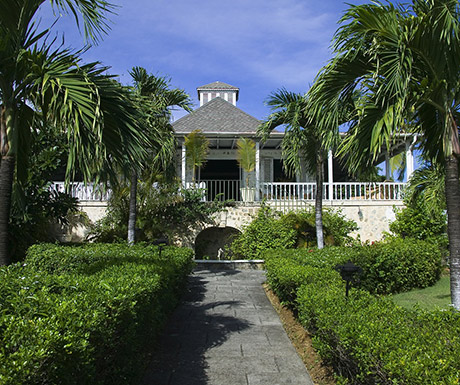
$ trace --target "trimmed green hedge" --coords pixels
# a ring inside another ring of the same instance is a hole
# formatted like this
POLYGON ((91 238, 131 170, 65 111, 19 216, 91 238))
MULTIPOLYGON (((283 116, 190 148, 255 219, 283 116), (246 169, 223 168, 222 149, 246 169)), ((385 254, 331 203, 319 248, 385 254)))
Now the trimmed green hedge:
POLYGON ((379 242, 371 245, 347 247, 329 247, 319 250, 315 249, 277 250, 271 250, 263 256, 269 259, 274 256, 287 256, 294 259, 303 265, 318 267, 328 267, 332 268, 338 264, 342 264, 350 260, 363 268, 363 273, 359 278, 359 287, 365 289, 374 294, 386 294, 403 292, 416 288, 424 288, 432 285, 439 280, 442 269, 442 255, 438 246, 427 241, 395 238, 385 242, 379 242))
MULTIPOLYGON (((267 279, 270 285, 283 302, 294 307, 299 318, 304 326, 313 333, 315 347, 325 361, 332 365, 340 376, 347 379, 348 384, 409 384, 413 385, 458 384, 460 380, 460 361, 457 356, 460 349, 460 314, 453 311, 427 312, 415 309, 410 311, 397 306, 390 299, 373 295, 363 289, 352 289, 348 301, 344 294, 344 284, 339 275, 332 267, 340 260, 339 249, 318 253, 322 258, 315 259, 315 252, 301 254, 290 251, 274 252, 266 256, 267 279), (329 252, 331 256, 330 261, 326 256, 329 252)), ((346 254, 344 261, 350 256, 346 254)))
POLYGON ((184 283, 193 265, 193 254, 192 250, 167 247, 160 258, 156 247, 93 244, 77 247, 65 247, 53 245, 40 245, 30 248, 24 264, 0 268, 0 384, 124 384, 135 377, 142 364, 146 343, 151 343, 178 302, 184 283))

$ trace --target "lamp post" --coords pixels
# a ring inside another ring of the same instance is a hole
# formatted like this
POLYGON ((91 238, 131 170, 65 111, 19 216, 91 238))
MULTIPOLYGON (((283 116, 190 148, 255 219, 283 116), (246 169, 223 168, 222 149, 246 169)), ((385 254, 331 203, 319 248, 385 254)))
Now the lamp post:
POLYGON ((165 238, 160 238, 153 241, 152 244, 158 246, 159 252, 159 256, 161 259, 161 253, 164 246, 168 245, 168 240, 165 238))
POLYGON ((349 261, 343 265, 337 265, 335 266, 335 270, 339 272, 343 280, 346 281, 346 298, 347 296, 348 298, 350 285, 355 279, 354 280, 355 275, 363 273, 362 272, 362 268, 356 265, 350 261, 349 261))

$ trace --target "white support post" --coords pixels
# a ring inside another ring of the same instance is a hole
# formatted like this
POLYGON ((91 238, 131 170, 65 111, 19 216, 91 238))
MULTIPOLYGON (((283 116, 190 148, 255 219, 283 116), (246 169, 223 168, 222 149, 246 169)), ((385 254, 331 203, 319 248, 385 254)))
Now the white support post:
POLYGON ((331 200, 333 199, 333 157, 332 150, 329 150, 328 153, 328 185, 329 189, 328 194, 328 199, 331 200))
POLYGON ((414 171, 414 163, 413 148, 415 141, 414 139, 414 142, 406 142, 406 180, 408 181, 412 175, 414 171))
POLYGON ((200 107, 203 106, 204 102, 204 93, 202 92, 200 92, 200 107))
POLYGON ((390 157, 388 152, 389 151, 385 152, 385 169, 386 181, 392 180, 391 179, 391 174, 390 161, 390 157))
POLYGON ((255 197, 256 201, 260 201, 260 144, 258 140, 256 143, 256 159, 255 170, 256 176, 255 174, 256 182, 256 186, 255 197))
POLYGON ((185 143, 182 143, 181 154, 181 165, 182 163, 181 170, 181 174, 182 184, 185 189, 186 183, 186 150, 185 143))

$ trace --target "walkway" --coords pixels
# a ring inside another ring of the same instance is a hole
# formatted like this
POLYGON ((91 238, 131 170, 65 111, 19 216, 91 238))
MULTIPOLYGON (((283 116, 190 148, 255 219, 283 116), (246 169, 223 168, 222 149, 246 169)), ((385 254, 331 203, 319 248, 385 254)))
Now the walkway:
POLYGON ((154 357, 142 381, 142 385, 287 385, 314 385, 284 330, 278 316, 268 300, 261 285, 265 280, 265 272, 255 270, 238 271, 234 270, 220 271, 196 270, 189 280, 189 289, 184 302, 176 310, 162 339, 158 354, 154 357))

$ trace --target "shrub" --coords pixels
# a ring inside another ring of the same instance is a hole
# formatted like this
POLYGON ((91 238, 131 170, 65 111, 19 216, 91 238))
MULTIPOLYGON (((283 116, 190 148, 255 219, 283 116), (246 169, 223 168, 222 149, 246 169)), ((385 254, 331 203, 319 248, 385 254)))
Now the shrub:
POLYGON ((363 274, 360 278, 360 287, 364 288, 372 293, 381 294, 397 293, 410 290, 414 288, 422 288, 430 286, 438 281, 442 270, 441 261, 441 253, 436 244, 426 241, 411 239, 404 239, 397 238, 386 242, 380 242, 362 247, 356 247, 356 256, 351 260, 363 268, 363 274))
POLYGON ((397 293, 410 290, 414 288, 423 288, 432 285, 438 281, 442 270, 441 261, 441 254, 438 247, 430 242, 412 239, 403 240, 396 238, 383 242, 378 242, 371 245, 348 247, 327 247, 323 249, 272 250, 264 254, 265 260, 280 257, 287 257, 296 261, 296 263, 305 266, 334 268, 336 265, 345 263, 349 260, 358 265, 364 270, 359 279, 359 287, 365 289, 374 294, 384 294, 397 293))
POLYGON ((394 233, 404 238, 428 239, 430 238, 442 236, 446 233, 447 227, 447 220, 446 215, 442 212, 428 212, 421 203, 414 203, 414 205, 403 208, 399 210, 395 209, 396 220, 389 224, 390 230, 394 233))
MULTIPOLYGON (((314 346, 326 362, 332 365, 340 376, 346 378, 346 383, 355 384, 409 384, 419 385, 446 384, 458 384, 460 379, 460 362, 457 357, 460 346, 460 315, 453 311, 445 311, 427 312, 416 309, 411 311, 400 308, 387 298, 371 295, 368 291, 360 289, 352 289, 347 300, 344 294, 344 284, 337 273, 332 269, 332 265, 340 260, 340 250, 345 248, 331 248, 330 260, 324 255, 314 251, 307 253, 299 251, 272 251, 266 257, 267 280, 282 301, 294 307, 302 323, 314 336, 314 346)), ((320 252, 327 253, 327 248, 320 252)))
POLYGON ((399 307, 387 298, 375 297, 364 291, 353 290, 347 301, 340 287, 321 287, 315 283, 300 287, 298 294, 298 310, 302 324, 314 333, 315 347, 322 357, 335 368, 336 373, 348 379, 350 384, 427 384, 457 384, 460 378, 460 364, 457 358, 457 352, 460 347, 460 315, 452 311, 445 312, 439 311, 430 313, 419 310, 409 311, 399 307))
POLYGON ((254 259, 258 259, 265 250, 284 247, 291 248, 295 246, 296 236, 296 231, 290 227, 280 225, 279 221, 275 213, 269 207, 263 206, 258 212, 256 218, 248 225, 244 228, 242 233, 235 238, 230 247, 230 253, 235 258, 254 259))
POLYGON ((128 384, 135 376, 143 362, 142 357, 147 342, 151 342, 161 329, 168 315, 177 303, 186 277, 194 263, 192 250, 169 248, 159 257, 156 248, 137 246, 98 244, 79 247, 61 247, 54 245, 42 245, 31 247, 23 266, 18 264, 0 268, 0 384, 128 384))
MULTIPOLYGON (((254 220, 247 226, 243 230, 242 234, 236 237, 230 247, 231 254, 238 258, 253 259, 260 258, 261 254, 267 250, 278 248, 295 248, 316 247, 316 239, 315 216, 314 210, 306 210, 294 213, 290 212, 286 214, 277 213, 266 206, 262 206, 254 220)), ((323 220, 325 239, 327 245, 343 245, 352 243, 353 240, 349 233, 357 229, 356 223, 345 218, 341 212, 336 212, 326 209, 323 212, 323 220)))
MULTIPOLYGON (((151 181, 138 183, 137 206, 136 240, 150 242, 156 239, 164 237, 171 239, 178 236, 183 237, 191 234, 193 226, 197 224, 208 224, 213 223, 215 213, 224 210, 225 202, 214 201, 210 202, 203 202, 203 189, 181 189, 178 183, 157 182, 153 188, 151 181)), ((119 186, 113 193, 108 203, 106 216, 91 227, 88 239, 98 242, 118 242, 127 239, 127 230, 129 207, 129 186, 119 186)))

